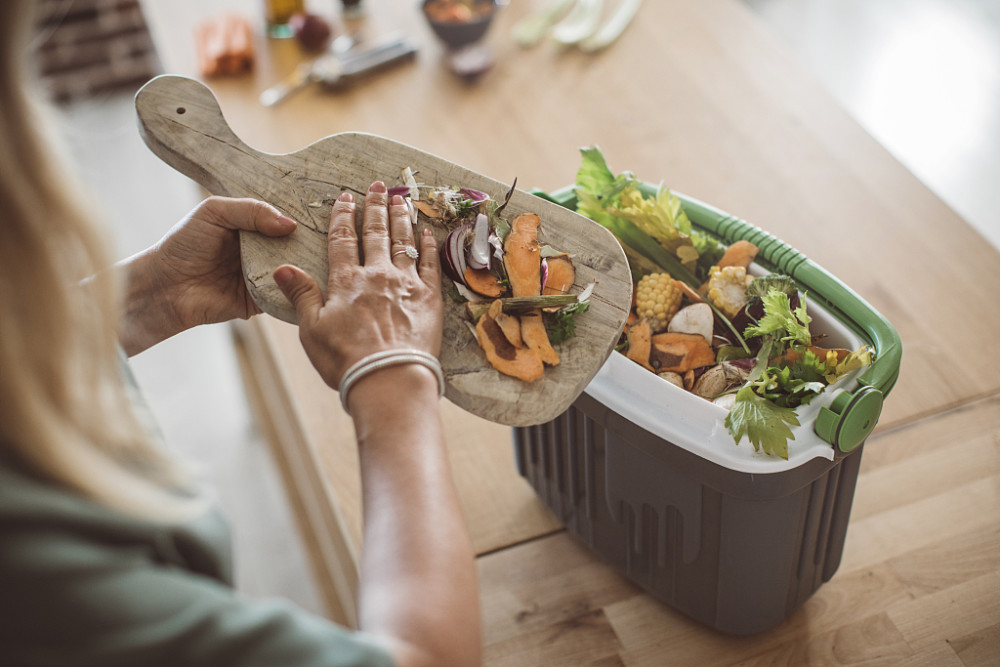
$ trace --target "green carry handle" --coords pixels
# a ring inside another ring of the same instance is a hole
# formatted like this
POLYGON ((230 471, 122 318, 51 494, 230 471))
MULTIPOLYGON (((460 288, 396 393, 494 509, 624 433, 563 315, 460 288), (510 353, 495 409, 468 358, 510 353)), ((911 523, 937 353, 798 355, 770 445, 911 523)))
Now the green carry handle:
MULTIPOLYGON (((843 452, 850 452, 862 444, 877 423, 885 397, 892 389, 898 377, 902 352, 901 340, 893 326, 876 310, 856 293, 805 256, 773 236, 757 227, 697 200, 674 193, 682 203, 684 211, 693 225, 726 243, 742 240, 753 242, 760 250, 755 260, 770 271, 789 275, 808 293, 810 298, 818 302, 875 349, 875 361, 858 379, 859 386, 854 392, 843 392, 828 406, 820 409, 814 428, 819 436, 843 452)), ((552 193, 532 192, 575 211, 576 199, 573 187, 569 186, 552 193)), ((646 183, 639 186, 643 193, 651 197, 658 191, 658 186, 646 183)))

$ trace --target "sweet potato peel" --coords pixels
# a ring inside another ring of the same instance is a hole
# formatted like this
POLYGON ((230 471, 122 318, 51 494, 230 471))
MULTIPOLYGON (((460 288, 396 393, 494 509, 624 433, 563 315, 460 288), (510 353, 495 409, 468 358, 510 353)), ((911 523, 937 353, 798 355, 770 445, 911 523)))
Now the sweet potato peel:
POLYGON ((523 347, 524 344, 521 332, 521 323, 517 317, 502 312, 501 302, 497 300, 492 303, 489 312, 503 332, 508 341, 516 347, 523 347))
MULTIPOLYGON (((537 236, 540 219, 538 215, 526 213, 516 216, 512 224, 512 228, 504 243, 504 263, 514 297, 525 297, 541 295, 541 254, 537 236)), ((528 348, 534 351, 546 365, 559 365, 559 356, 550 343, 540 310, 536 309, 521 315, 521 336, 528 348)))
POLYGON ((487 269, 482 269, 476 270, 466 267, 464 275, 465 281, 469 288, 481 295, 493 298, 501 296, 503 289, 497 278, 487 269))
POLYGON ((552 346, 549 340, 547 331, 543 321, 541 310, 537 309, 525 313, 520 316, 522 338, 529 349, 533 350, 546 365, 554 366, 560 363, 559 354, 552 346))
POLYGON ((642 318, 628 328, 627 332, 628 348, 626 355, 628 358, 638 363, 650 371, 654 370, 649 361, 651 352, 651 347, 652 327, 647 319, 642 318))
POLYGON ((653 335, 651 339, 650 363, 658 372, 665 371, 671 371, 683 374, 698 367, 713 365, 715 361, 715 351, 702 335, 671 332, 653 335))
MULTIPOLYGON (((548 275, 546 283, 542 290, 543 295, 569 294, 576 278, 576 272, 572 261, 567 254, 550 257, 546 260, 548 275)), ((544 308, 545 312, 556 312, 559 307, 544 308)))
POLYGON ((520 214, 514 219, 511 230, 504 243, 504 263, 514 297, 537 296, 541 294, 541 254, 537 236, 540 220, 537 214, 520 214))
MULTIPOLYGON (((518 346, 512 343, 497 320, 497 316, 503 315, 501 301, 495 300, 489 310, 479 320, 476 326, 477 339, 489 362, 498 372, 528 382, 541 378, 544 372, 544 364, 536 352, 523 345, 518 346)), ((512 316, 503 316, 509 318, 516 321, 512 316)))
POLYGON ((721 268, 728 266, 741 266, 747 269, 760 250, 757 245, 745 240, 738 240, 729 245, 722 256, 716 264, 721 268))

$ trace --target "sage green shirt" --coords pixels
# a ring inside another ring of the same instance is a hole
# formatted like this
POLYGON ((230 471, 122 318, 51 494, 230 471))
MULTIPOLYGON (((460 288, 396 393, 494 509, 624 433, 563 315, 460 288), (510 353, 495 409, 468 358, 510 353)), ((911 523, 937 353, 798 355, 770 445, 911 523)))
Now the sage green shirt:
POLYGON ((282 601, 249 601, 234 592, 228 526, 216 511, 190 523, 172 526, 129 517, 36 478, 4 458, 0 446, 0 665, 183 667, 259 666, 264 667, 335 666, 393 666, 389 652, 369 636, 343 628, 282 601))
POLYGON ((353 632, 280 601, 249 601, 237 596, 232 587, 228 529, 218 513, 211 513, 188 525, 170 527, 126 517, 33 478, 0 460, 0 665, 200 666, 257 665, 271 667, 393 665, 388 652, 365 634, 353 632))
POLYGON ((199 666, 252 665, 294 667, 301 665, 393 665, 387 651, 366 635, 349 631, 280 601, 247 601, 232 590, 228 529, 219 514, 212 513, 184 526, 168 526, 129 518, 36 479, 0 460, 0 665, 84 665, 199 666))

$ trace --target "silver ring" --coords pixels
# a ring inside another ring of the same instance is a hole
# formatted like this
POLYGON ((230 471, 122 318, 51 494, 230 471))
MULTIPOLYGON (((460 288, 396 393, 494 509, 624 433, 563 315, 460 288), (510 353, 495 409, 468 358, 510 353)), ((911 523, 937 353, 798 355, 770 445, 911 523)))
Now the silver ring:
POLYGON ((402 254, 406 254, 410 258, 415 260, 419 258, 419 252, 415 246, 408 245, 401 249, 390 254, 393 260, 397 255, 402 254))

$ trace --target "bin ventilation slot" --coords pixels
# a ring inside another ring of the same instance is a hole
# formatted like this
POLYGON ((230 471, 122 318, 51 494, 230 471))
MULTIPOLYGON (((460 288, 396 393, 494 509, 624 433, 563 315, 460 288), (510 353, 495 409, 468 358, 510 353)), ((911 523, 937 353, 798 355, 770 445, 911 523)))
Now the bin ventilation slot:
POLYGON ((596 508, 595 503, 596 493, 594 479, 596 469, 594 461, 595 442, 596 434, 601 432, 600 427, 596 428, 592 420, 574 408, 572 412, 580 415, 583 421, 583 451, 584 455, 582 475, 584 482, 584 504, 587 520, 592 523, 596 518, 596 508))
POLYGON ((600 492, 594 480, 595 470, 602 460, 596 449, 603 449, 603 431, 584 413, 572 407, 554 421, 539 425, 513 429, 516 465, 521 475, 525 477, 551 510, 569 529, 589 542, 597 515, 596 500, 600 492))
MULTIPOLYGON (((608 432, 606 436, 605 459, 605 488, 608 507, 617 522, 625 522, 622 504, 628 505, 638 521, 644 516, 642 508, 648 504, 656 518, 656 532, 659 536, 658 552, 664 557, 671 532, 680 529, 682 562, 689 565, 697 559, 701 546, 701 489, 698 483, 661 465, 655 459, 612 432, 608 432), (678 522, 667 521, 672 509, 683 519, 678 522)), ((636 541, 636 550, 641 552, 641 544, 636 541)), ((637 528, 637 536, 643 532, 637 528)))

